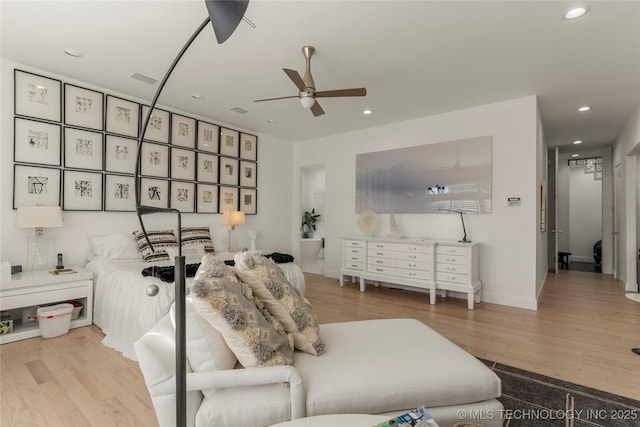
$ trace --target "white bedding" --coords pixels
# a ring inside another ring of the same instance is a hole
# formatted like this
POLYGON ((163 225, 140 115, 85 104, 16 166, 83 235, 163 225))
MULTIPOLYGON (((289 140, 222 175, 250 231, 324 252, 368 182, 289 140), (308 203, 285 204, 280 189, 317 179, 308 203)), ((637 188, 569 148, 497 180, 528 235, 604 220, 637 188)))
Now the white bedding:
MULTIPOLYGON (((115 260, 98 257, 94 257, 85 267, 94 273, 94 308, 93 321, 105 334, 103 344, 123 353, 129 359, 137 360, 133 345, 139 338, 159 321, 169 310, 174 300, 174 282, 168 283, 154 277, 143 277, 141 273, 145 267, 169 265, 167 261, 147 262, 140 260, 115 260), (159 289, 157 296, 149 297, 146 293, 147 287, 155 283, 159 289)), ((294 263, 277 264, 289 282, 304 294, 305 287, 304 276, 300 268, 294 263)), ((232 259, 232 254, 218 254, 222 259, 232 259)), ((193 278, 187 278, 186 286, 190 288, 193 278)))

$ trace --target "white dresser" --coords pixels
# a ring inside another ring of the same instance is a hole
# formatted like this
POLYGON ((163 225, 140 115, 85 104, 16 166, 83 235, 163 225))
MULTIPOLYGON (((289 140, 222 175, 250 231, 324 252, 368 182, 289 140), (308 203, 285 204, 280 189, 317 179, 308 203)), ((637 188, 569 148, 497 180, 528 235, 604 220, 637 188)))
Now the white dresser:
POLYGON ((371 237, 348 237, 343 239, 343 266, 340 271, 340 286, 344 286, 344 277, 359 278, 361 292, 366 291, 366 280, 401 285, 405 287, 429 290, 431 304, 435 304, 436 290, 441 290, 441 296, 446 297, 448 291, 467 293, 468 309, 474 309, 474 302, 480 302, 481 283, 478 277, 478 245, 474 243, 409 239, 390 239, 371 237))

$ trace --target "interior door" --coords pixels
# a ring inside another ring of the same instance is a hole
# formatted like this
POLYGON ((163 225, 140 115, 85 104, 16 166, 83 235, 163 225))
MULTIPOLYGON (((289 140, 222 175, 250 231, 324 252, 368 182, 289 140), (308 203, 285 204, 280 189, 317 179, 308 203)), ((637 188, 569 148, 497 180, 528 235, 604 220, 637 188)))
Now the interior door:
POLYGON ((557 229, 558 221, 557 196, 558 192, 558 177, 559 151, 558 146, 548 152, 549 161, 548 176, 548 213, 550 233, 548 239, 549 270, 557 274, 558 272, 558 235, 561 231, 557 229))
POLYGON ((618 236, 618 231, 620 228, 620 213, 617 208, 617 204, 622 190, 622 168, 620 162, 614 166, 614 183, 613 220, 612 243, 613 273, 616 280, 619 276, 620 270, 619 264, 620 242, 618 236))

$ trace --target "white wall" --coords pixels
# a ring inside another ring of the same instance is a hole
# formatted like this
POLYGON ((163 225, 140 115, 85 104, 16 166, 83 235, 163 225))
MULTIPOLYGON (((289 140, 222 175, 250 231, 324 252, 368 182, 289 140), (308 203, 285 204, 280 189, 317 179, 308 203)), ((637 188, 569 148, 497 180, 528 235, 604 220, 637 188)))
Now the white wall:
MULTIPOLYGON (((299 220, 292 221, 292 211, 287 208, 292 203, 292 181, 283 178, 291 169, 293 154, 291 144, 268 136, 258 135, 258 159, 259 177, 257 197, 258 215, 247 216, 247 224, 237 226, 239 247, 249 246, 250 240, 246 232, 250 229, 258 230, 257 247, 289 253, 293 252, 291 244, 291 223, 299 224, 299 220)), ((40 70, 3 60, 0 66, 0 168, 0 259, 16 264, 24 264, 26 256, 26 235, 34 233, 32 229, 19 229, 15 227, 15 212, 12 208, 13 175, 13 69, 16 68, 59 79, 66 82, 148 104, 149 100, 141 100, 40 70)), ((63 252, 66 265, 85 265, 85 252, 88 247, 86 235, 116 232, 130 232, 140 227, 135 213, 97 212, 65 212, 63 214, 64 224, 62 228, 44 230, 46 235, 56 239, 56 248, 51 249, 53 253, 63 252)), ((205 225, 210 227, 214 237, 214 247, 225 248, 228 226, 222 223, 221 214, 183 214, 183 225, 205 225)), ((146 228, 175 227, 176 216, 158 215, 145 216, 146 228)), ((253 132, 223 123, 219 123, 215 118, 199 117, 189 113, 181 112, 186 115, 244 131, 253 132)), ((167 106, 159 106, 168 110, 179 112, 167 106)))
POLYGON ((639 171, 637 170, 635 156, 640 155, 640 105, 629 119, 614 146, 613 166, 619 165, 620 177, 613 177, 618 180, 620 191, 616 192, 615 208, 618 219, 618 240, 617 245, 619 256, 616 274, 624 283, 627 291, 637 291, 636 262, 638 243, 635 238, 638 212, 636 210, 636 184, 639 171))
MULTIPOLYGON (((488 135, 492 137, 493 213, 484 215, 465 215, 469 239, 480 243, 480 277, 483 283, 482 299, 489 302, 533 309, 537 306, 536 293, 539 216, 538 209, 539 187, 536 96, 521 98, 363 130, 294 144, 293 182, 300 182, 301 168, 323 162, 326 167, 325 226, 325 276, 338 277, 342 254, 341 245, 343 235, 358 234, 355 209, 355 172, 356 154, 488 135), (507 207, 507 197, 520 196, 522 203, 517 207, 507 207)), ((408 236, 426 236, 437 239, 460 239, 461 230, 459 215, 437 214, 403 214, 395 216, 401 232, 408 236)), ((296 215, 301 205, 300 188, 294 188, 292 210, 296 215)), ((388 225, 388 215, 379 215, 380 233, 386 232, 388 225)))
POLYGON ((586 174, 583 166, 569 167, 569 184, 570 188, 569 203, 569 223, 571 227, 569 235, 569 250, 571 254, 570 260, 594 263, 593 252, 593 246, 597 241, 602 239, 602 181, 595 181, 593 173, 586 174))

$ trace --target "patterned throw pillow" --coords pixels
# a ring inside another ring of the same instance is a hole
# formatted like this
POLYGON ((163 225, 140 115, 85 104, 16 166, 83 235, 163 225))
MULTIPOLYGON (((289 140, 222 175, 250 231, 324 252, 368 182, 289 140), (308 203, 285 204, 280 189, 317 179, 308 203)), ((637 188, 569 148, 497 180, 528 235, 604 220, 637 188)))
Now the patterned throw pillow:
POLYGON ((325 344, 320 338, 318 322, 309 302, 288 282, 281 271, 273 261, 255 252, 243 252, 235 255, 234 259, 236 272, 241 281, 250 286, 255 296, 261 300, 272 315, 282 323, 286 331, 293 334, 295 347, 305 352, 315 355, 324 354, 325 344))
POLYGON ((167 253, 166 249, 171 247, 176 248, 178 247, 176 238, 172 230, 156 230, 146 231, 149 239, 153 246, 153 250, 149 245, 143 232, 139 230, 133 232, 139 251, 145 262, 169 260, 169 256, 167 253))
POLYGON ((257 367, 281 365, 291 365, 293 360, 293 338, 287 334, 283 326, 265 310, 262 309, 262 304, 253 296, 250 287, 239 282, 232 268, 225 265, 223 261, 211 255, 206 255, 195 277, 192 288, 193 308, 219 332, 242 366, 247 367, 257 367))
MULTIPOLYGON (((203 245, 205 253, 214 253, 214 247, 212 242, 212 238, 209 227, 182 227, 182 240, 183 252, 188 252, 188 248, 193 245, 203 245)), ((175 235, 177 240, 178 236, 177 229, 175 235)))

